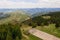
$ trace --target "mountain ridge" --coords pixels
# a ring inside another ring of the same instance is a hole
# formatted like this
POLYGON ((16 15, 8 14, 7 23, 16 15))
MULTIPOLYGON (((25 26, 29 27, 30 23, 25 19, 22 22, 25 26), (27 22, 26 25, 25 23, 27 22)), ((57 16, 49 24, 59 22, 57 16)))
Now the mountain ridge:
POLYGON ((51 12, 56 11, 60 11, 60 8, 18 8, 20 9, 16 8, 18 9, 0 9, 0 12, 7 12, 11 11, 22 10, 28 12, 28 13, 33 14, 39 12, 51 12))

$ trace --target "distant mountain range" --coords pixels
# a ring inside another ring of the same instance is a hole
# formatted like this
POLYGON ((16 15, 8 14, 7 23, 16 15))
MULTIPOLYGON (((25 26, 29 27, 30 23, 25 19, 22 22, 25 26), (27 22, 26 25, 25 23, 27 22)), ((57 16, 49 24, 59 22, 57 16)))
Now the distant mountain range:
POLYGON ((17 11, 22 11, 29 15, 31 17, 37 16, 40 15, 45 14, 49 12, 53 12, 60 11, 60 8, 22 8, 18 9, 19 8, 15 9, 0 9, 0 12, 6 13, 9 12, 13 12, 19 10, 17 11))
POLYGON ((19 8, 15 9, 0 9, 0 12, 9 12, 18 10, 22 10, 27 12, 27 13, 31 14, 31 15, 36 13, 39 12, 49 12, 60 11, 60 8, 23 8, 17 9, 19 8))

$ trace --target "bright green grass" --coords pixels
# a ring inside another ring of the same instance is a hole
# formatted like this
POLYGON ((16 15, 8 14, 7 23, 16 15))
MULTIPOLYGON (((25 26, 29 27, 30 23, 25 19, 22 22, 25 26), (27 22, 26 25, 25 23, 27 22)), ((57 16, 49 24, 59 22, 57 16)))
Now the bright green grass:
POLYGON ((43 40, 33 35, 29 35, 30 40, 43 40))
POLYGON ((48 33, 56 36, 60 38, 60 28, 56 28, 55 25, 56 24, 51 24, 48 26, 39 26, 36 28, 40 30, 48 33))

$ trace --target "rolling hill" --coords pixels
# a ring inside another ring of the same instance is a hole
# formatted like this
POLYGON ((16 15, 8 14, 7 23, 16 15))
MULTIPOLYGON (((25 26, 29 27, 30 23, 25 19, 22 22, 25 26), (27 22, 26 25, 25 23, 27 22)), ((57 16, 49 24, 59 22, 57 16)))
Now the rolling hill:
POLYGON ((29 18, 29 17, 26 13, 26 12, 19 10, 21 11, 16 10, 18 11, 10 12, 8 12, 4 14, 9 14, 9 17, 5 18, 0 20, 0 24, 11 22, 16 21, 21 22, 29 18))

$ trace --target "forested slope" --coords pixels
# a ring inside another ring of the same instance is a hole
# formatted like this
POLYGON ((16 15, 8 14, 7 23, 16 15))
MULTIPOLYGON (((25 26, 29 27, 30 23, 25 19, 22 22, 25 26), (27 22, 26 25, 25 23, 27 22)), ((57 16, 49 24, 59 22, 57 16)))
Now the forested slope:
POLYGON ((47 14, 45 14, 31 18, 23 23, 28 23, 28 25, 33 25, 37 26, 38 25, 39 26, 44 25, 48 25, 54 23, 52 24, 57 24, 54 26, 59 27, 60 27, 60 12, 50 12, 47 14))

